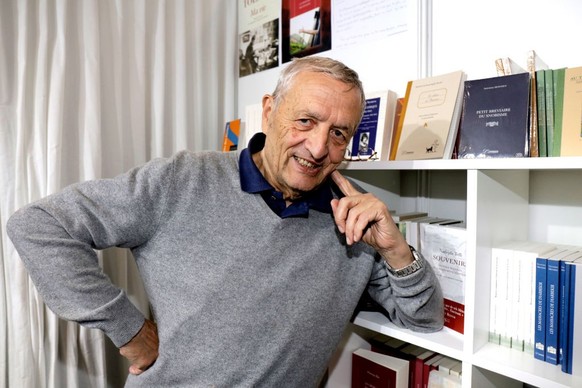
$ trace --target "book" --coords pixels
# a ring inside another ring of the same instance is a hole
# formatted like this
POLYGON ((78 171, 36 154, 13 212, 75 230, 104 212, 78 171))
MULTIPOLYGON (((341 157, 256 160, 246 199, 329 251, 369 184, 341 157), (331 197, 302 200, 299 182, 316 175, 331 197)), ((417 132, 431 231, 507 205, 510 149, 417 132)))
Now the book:
POLYGON ((465 228, 452 225, 443 225, 427 223, 420 224, 421 232, 420 242, 422 255, 431 265, 438 279, 442 289, 444 300, 444 326, 460 334, 464 334, 465 287, 466 269, 466 250, 467 236, 465 228))
POLYGON ((501 76, 505 75, 505 72, 502 58, 497 58, 495 61, 496 74, 497 76, 501 76))
POLYGON ((538 121, 537 114, 538 116, 537 97, 537 70, 543 70, 548 69, 547 63, 546 65, 534 50, 529 50, 527 54, 527 70, 530 74, 530 111, 529 134, 529 157, 539 157, 539 136, 538 121))
POLYGON ((554 127, 554 92, 553 85, 554 87, 553 70, 548 68, 547 70, 543 70, 544 76, 544 96, 545 110, 544 115, 546 120, 545 125, 545 155, 539 155, 542 156, 552 156, 552 150, 554 127))
POLYGON ((454 375, 446 374, 445 372, 438 370, 431 371, 429 376, 428 387, 433 388, 461 388, 462 384, 462 381, 460 377, 454 375))
POLYGON ((225 129, 223 137, 222 151, 224 152, 233 151, 237 149, 239 136, 240 135, 241 119, 237 119, 226 122, 225 129))
POLYGON ((553 69, 553 97, 554 107, 554 123, 551 141, 552 145, 551 149, 551 156, 560 156, 561 152, 561 145, 562 123, 563 119, 562 115, 563 109, 564 89, 565 75, 566 68, 553 69))
POLYGON ((546 255, 558 248, 553 244, 532 241, 525 245, 514 250, 514 257, 510 264, 509 268, 511 277, 510 298, 509 296, 510 306, 509 312, 510 316, 511 340, 511 347, 524 352, 534 354, 535 320, 535 287, 536 259, 542 255, 546 255))
POLYGON ((510 324, 508 311, 510 307, 509 300, 510 296, 509 283, 510 264, 514 257, 513 250, 529 243, 526 241, 512 240, 493 246, 491 250, 491 271, 490 280, 491 284, 490 291, 490 304, 489 341, 504 346, 510 347, 511 343, 510 324))
POLYGON ((458 150, 458 158, 529 157, 529 111, 530 77, 529 72, 520 74, 465 81, 463 112, 459 129, 458 150))
POLYGON ((399 126, 400 120, 401 119, 405 104, 405 97, 398 97, 397 99, 394 117, 392 129, 391 133, 390 146, 388 158, 390 160, 394 160, 396 149, 397 142, 399 141, 400 135, 401 126, 399 126))
POLYGON ((346 159, 353 160, 388 160, 389 156, 393 125, 397 102, 397 95, 394 91, 388 90, 366 93, 366 105, 362 119, 346 150, 346 159))
POLYGON ((290 61, 295 57, 302 57, 325 51, 330 50, 332 46, 331 9, 330 0, 282 0, 282 62, 286 63, 290 61))
POLYGON ((556 365, 560 363, 559 357, 560 341, 560 329, 563 324, 563 318, 562 314, 564 307, 564 294, 562 290, 565 286, 563 272, 565 272, 565 262, 573 260, 575 252, 568 250, 557 257, 548 257, 546 268, 546 321, 545 344, 545 361, 551 364, 556 365))
POLYGON ((547 118, 546 116, 547 112, 546 93, 545 89, 546 85, 545 74, 546 76, 545 70, 538 70, 536 73, 536 79, 537 87, 536 85, 537 99, 537 118, 538 122, 537 126, 538 132, 538 141, 539 157, 547 157, 547 118))
POLYGON ((570 334, 568 328, 570 316, 570 294, 571 290, 570 277, 570 272, 571 268, 567 264, 572 262, 579 261, 582 256, 582 247, 575 247, 570 250, 570 254, 563 258, 559 263, 559 300, 558 333, 558 358, 557 363, 561 365, 563 370, 567 369, 568 357, 568 352, 567 347, 570 334))
POLYGON ((407 84, 405 94, 400 100, 402 105, 400 113, 398 117, 398 121, 396 126, 393 130, 392 143, 391 147, 390 152, 389 160, 396 160, 396 156, 398 151, 398 147, 402 134, 402 129, 403 129, 405 113, 407 109, 413 83, 413 81, 408 81, 407 84))
POLYGON ((429 216, 427 212, 419 211, 413 211, 411 212, 407 212, 392 214, 392 219, 393 217, 394 222, 400 222, 417 218, 429 216))
POLYGON ((245 106, 245 119, 240 128, 239 138, 237 147, 239 147, 242 149, 247 147, 250 140, 255 134, 262 131, 262 103, 257 103, 245 106))
POLYGON ((351 387, 356 388, 369 388, 376 387, 399 388, 408 388, 409 362, 400 358, 379 353, 366 349, 360 348, 352 353, 352 378, 351 387))
POLYGON ((566 283, 568 286, 566 290, 567 294, 567 298, 566 302, 568 307, 566 320, 567 320, 565 340, 565 352, 563 362, 561 368, 563 372, 578 376, 582 376, 582 284, 582 263, 581 258, 569 263, 566 263, 567 273, 566 283))
POLYGON ((555 250, 539 256, 536 259, 535 289, 536 295, 534 334, 534 358, 545 361, 546 331, 547 288, 547 262, 549 259, 554 260, 558 260, 562 257, 570 254, 571 253, 564 248, 556 248, 555 250))
POLYGON ((582 67, 565 68, 562 114, 562 119, 560 156, 582 156, 582 67))
POLYGON ((414 388, 422 388, 423 386, 424 377, 425 363, 432 358, 438 354, 435 351, 427 350, 417 356, 415 360, 414 367, 414 388))
POLYGON ((251 2, 247 1, 241 0, 238 7, 239 59, 239 77, 243 77, 269 69, 279 66, 279 21, 281 10, 279 1, 269 0, 255 0, 251 2))
POLYGON ((500 57, 503 74, 499 74, 502 75, 510 75, 522 73, 526 72, 526 70, 512 59, 509 57, 502 57, 501 59, 500 57))
POLYGON ((456 71, 451 73, 420 79, 412 81, 405 97, 408 101, 402 117, 402 126, 394 160, 441 159, 451 159, 459 124, 464 82, 467 75, 462 71, 456 71))
POLYGON ((417 357, 428 350, 418 345, 409 344, 401 349, 402 354, 402 358, 409 361, 409 378, 408 376, 409 387, 416 387, 416 376, 415 371, 416 367, 417 357))
POLYGON ((424 388, 428 387, 428 382, 431 370, 437 370, 438 366, 438 361, 439 363, 441 359, 445 357, 444 355, 440 354, 436 354, 436 355, 429 359, 424 363, 423 370, 423 386, 424 388))

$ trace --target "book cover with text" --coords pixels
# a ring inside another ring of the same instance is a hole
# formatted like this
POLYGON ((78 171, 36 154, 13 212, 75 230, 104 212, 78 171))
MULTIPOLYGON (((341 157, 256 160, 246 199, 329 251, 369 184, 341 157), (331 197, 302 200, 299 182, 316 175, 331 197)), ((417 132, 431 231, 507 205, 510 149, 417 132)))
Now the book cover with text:
POLYGON ((459 131, 458 148, 457 158, 529 157, 529 115, 530 73, 520 73, 520 74, 475 80, 469 80, 465 82, 463 110, 459 131))
POLYGON ((401 119, 402 123, 399 141, 396 149, 395 160, 444 159, 451 159, 459 123, 463 92, 463 86, 467 75, 462 71, 454 72, 412 81, 407 89, 405 97, 407 103, 401 119))

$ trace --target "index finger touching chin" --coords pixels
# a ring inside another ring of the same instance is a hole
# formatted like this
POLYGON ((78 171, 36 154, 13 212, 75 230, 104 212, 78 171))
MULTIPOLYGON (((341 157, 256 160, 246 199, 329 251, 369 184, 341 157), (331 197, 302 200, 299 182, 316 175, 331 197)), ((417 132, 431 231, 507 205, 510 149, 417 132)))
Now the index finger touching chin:
POLYGON ((348 196, 360 194, 360 192, 354 188, 347 178, 344 177, 339 171, 335 170, 331 175, 332 178, 335 183, 339 188, 344 195, 348 196))

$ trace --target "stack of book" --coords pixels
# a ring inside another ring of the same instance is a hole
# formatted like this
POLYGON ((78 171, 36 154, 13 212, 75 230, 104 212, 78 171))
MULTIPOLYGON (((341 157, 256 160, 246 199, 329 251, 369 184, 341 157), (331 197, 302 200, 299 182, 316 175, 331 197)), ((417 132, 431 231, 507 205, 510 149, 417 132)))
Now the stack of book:
POLYGON ((490 326, 490 341, 522 351, 532 353, 535 358, 555 365, 560 365, 562 371, 571 374, 582 375, 582 356, 579 352, 582 347, 582 320, 582 284, 579 280, 582 275, 578 270, 582 265, 582 247, 526 241, 509 241, 492 248, 490 326))

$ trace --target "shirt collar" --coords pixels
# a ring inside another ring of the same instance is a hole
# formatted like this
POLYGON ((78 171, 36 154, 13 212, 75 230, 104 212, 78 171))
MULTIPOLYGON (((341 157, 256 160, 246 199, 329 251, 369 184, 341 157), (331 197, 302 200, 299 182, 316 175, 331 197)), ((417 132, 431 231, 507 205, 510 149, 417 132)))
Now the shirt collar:
POLYGON ((309 209, 327 213, 332 213, 331 202, 333 196, 329 180, 325 181, 302 200, 296 202, 287 208, 279 203, 278 210, 274 209, 269 202, 271 201, 284 202, 282 195, 273 188, 264 177, 253 161, 252 154, 261 151, 264 147, 266 136, 264 133, 258 133, 253 136, 249 142, 248 147, 242 150, 239 160, 239 170, 241 187, 243 191, 250 193, 261 193, 271 208, 281 217, 290 216, 307 216, 309 209))

